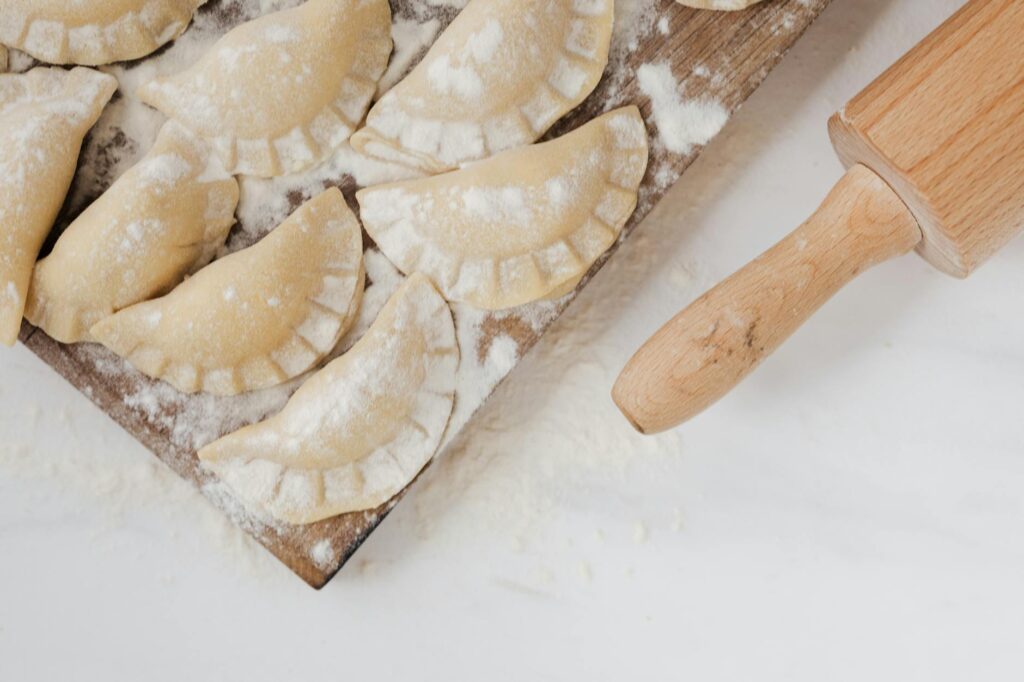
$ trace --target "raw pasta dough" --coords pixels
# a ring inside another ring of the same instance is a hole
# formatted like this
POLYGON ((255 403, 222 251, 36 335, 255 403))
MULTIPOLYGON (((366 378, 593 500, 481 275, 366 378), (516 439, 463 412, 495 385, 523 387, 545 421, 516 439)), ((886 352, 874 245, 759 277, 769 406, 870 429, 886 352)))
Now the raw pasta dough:
POLYGON ((165 380, 182 391, 230 395, 277 385, 310 369, 334 348, 355 317, 364 285, 361 228, 338 189, 332 188, 307 202, 256 245, 227 256, 202 269, 163 298, 131 306, 98 323, 90 331, 95 338, 149 376, 165 380))
POLYGON ((367 188, 357 194, 366 230, 389 259, 404 272, 420 271, 429 276, 447 298, 489 309, 509 308, 551 295, 564 294, 615 241, 637 202, 637 189, 647 166, 647 136, 637 107, 627 107, 608 113, 557 140, 505 152, 449 174, 367 188))
POLYGON ((178 76, 158 79, 141 87, 138 97, 212 142, 229 172, 267 177, 302 171, 318 163, 347 139, 365 114, 392 49, 390 11, 387 0, 309 0, 299 7, 266 15, 237 27, 221 38, 199 62, 178 76))
POLYGON ((3 72, 7 70, 8 62, 8 56, 7 49, 2 45, 0 45, 0 72, 3 72))
POLYGON ((92 341, 88 329, 100 320, 128 306, 168 292, 188 274, 207 264, 221 246, 234 222, 234 212, 239 196, 238 183, 210 160, 205 144, 173 121, 166 124, 148 155, 119 179, 63 232, 50 255, 36 264, 25 317, 60 342, 92 341))
POLYGON ((199 450, 199 458, 235 491, 246 504, 286 522, 305 524, 350 511, 371 509, 387 501, 409 484, 437 450, 451 415, 459 357, 451 310, 425 277, 417 274, 410 277, 387 303, 368 332, 348 353, 330 363, 302 386, 278 415, 229 435, 199 450))
POLYGON ((117 88, 117 81, 112 77, 83 67, 67 71, 56 68, 36 68, 25 74, 0 74, 0 237, 0 344, 13 345, 19 332, 31 276, 37 255, 61 208, 75 171, 82 141, 117 88))
POLYGON ((0 42, 24 51, 39 60, 55 64, 98 65, 144 57, 180 35, 188 25, 195 10, 207 0, 0 0, 0 42))
POLYGON ((700 9, 724 10, 731 11, 745 9, 763 0, 676 0, 681 4, 700 9))
POLYGON ((607 63, 614 11, 614 0, 472 0, 438 39, 418 66, 375 104, 368 115, 366 126, 352 137, 352 146, 364 153, 431 173, 448 171, 464 163, 536 141, 558 118, 580 103, 596 86, 607 63))

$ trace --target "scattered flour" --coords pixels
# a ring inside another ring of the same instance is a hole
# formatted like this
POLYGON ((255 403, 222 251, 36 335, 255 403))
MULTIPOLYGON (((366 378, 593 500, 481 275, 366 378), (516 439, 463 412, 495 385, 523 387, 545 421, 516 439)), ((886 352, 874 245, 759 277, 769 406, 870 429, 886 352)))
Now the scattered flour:
POLYGON ((625 55, 636 51, 655 28, 660 19, 658 15, 659 3, 655 0, 616 0, 615 7, 615 24, 611 51, 612 59, 620 59, 625 55))
POLYGON ((322 570, 327 570, 331 567, 335 557, 335 553, 330 540, 325 539, 317 542, 312 548, 310 552, 310 556, 316 566, 322 570))
MULTIPOLYGON (((503 393, 500 407, 490 407, 468 434, 458 434, 483 401, 518 362, 523 350, 512 337, 499 331, 506 325, 538 336, 559 314, 563 302, 541 302, 510 312, 492 314, 458 304, 452 305, 462 359, 457 378, 456 402, 443 445, 447 449, 414 495, 419 518, 440 517, 453 500, 453 491, 485 497, 485 516, 512 533, 527 532, 573 485, 585 485, 577 473, 610 482, 632 459, 679 449, 673 435, 638 443, 625 423, 611 415, 585 420, 594 427, 586 433, 561 433, 566 420, 594 410, 592 403, 561 404, 538 414, 537 405, 551 400, 598 368, 587 350, 596 331, 591 321, 577 313, 571 329, 554 333, 534 372, 503 393), (554 438, 556 452, 532 474, 533 482, 521 479, 522 470, 508 478, 511 454, 537 446, 539 437, 554 438), (520 435, 527 418, 535 427, 525 443, 520 435), (550 395, 547 401, 536 400, 538 391, 550 395)), ((217 11, 203 11, 182 37, 153 57, 136 63, 102 68, 120 81, 120 97, 108 107, 83 149, 84 163, 69 201, 70 215, 75 215, 148 151, 165 119, 133 97, 138 86, 158 75, 177 72, 195 62, 217 38, 233 26, 267 12, 298 5, 301 0, 222 0, 217 11)), ((125 387, 125 406, 168 437, 183 458, 171 464, 181 472, 195 465, 187 453, 225 433, 278 411, 303 378, 272 390, 231 398, 183 395, 163 384, 147 380, 110 353, 97 346, 81 346, 79 355, 125 387)), ((361 186, 414 177, 414 171, 364 158, 345 144, 328 162, 307 173, 268 180, 242 178, 238 228, 224 251, 233 251, 252 243, 284 219, 297 204, 349 175, 361 186)), ((417 0, 395 18, 396 59, 381 90, 398 80, 436 36, 442 21, 464 5, 466 0, 417 0)), ((610 73, 611 81, 624 79, 623 63, 660 24, 656 0, 617 0, 610 73)), ((80 461, 75 467, 52 473, 63 478, 75 478, 86 490, 102 476, 109 488, 129 487, 134 492, 122 504, 130 506, 173 478, 155 461, 145 460, 146 476, 135 476, 130 466, 91 467, 80 461)), ((358 322, 333 355, 338 355, 359 339, 404 277, 373 248, 365 253, 368 285, 358 322)), ((210 477, 202 492, 238 524, 257 535, 275 531, 274 526, 244 510, 221 483, 210 477)), ((473 59, 486 60, 501 39, 500 30, 483 31, 473 45, 473 59)), ((309 549, 313 562, 331 564, 338 549, 321 543, 309 549)), ((22 72, 35 64, 19 53, 11 53, 11 68, 22 72)), ((34 457, 17 461, 37 473, 46 467, 46 458, 34 457)), ((602 306, 590 306, 585 313, 603 325, 602 306)), ((565 196, 566 187, 548 187, 553 197, 565 196)), ((8 447, 0 461, 14 461, 8 447)))
POLYGON ((657 126, 659 139, 666 149, 676 154, 685 155, 691 153, 696 146, 705 144, 721 130, 729 118, 728 112, 720 103, 707 100, 688 100, 683 97, 683 93, 668 64, 644 64, 636 71, 641 90, 652 100, 654 120, 657 126))
POLYGON ((394 43, 394 50, 386 72, 378 83, 377 98, 389 90, 401 79, 422 56, 435 39, 440 29, 440 23, 435 17, 424 21, 411 18, 397 17, 393 24, 392 35, 394 43))
MULTIPOLYGON (((472 538, 493 537, 498 545, 522 555, 530 564, 534 547, 552 545, 545 539, 560 534, 563 517, 583 499, 606 499, 605 503, 586 517, 593 526, 592 538, 575 538, 578 547, 566 551, 566 568, 559 563, 547 568, 547 573, 579 575, 575 568, 587 544, 601 545, 611 533, 620 542, 635 542, 637 525, 643 525, 647 533, 675 527, 679 511, 633 499, 623 500, 622 491, 679 479, 683 453, 682 436, 676 431, 640 440, 618 413, 605 391, 594 395, 592 387, 605 385, 621 363, 621 350, 602 341, 603 332, 630 306, 632 286, 647 277, 651 261, 659 256, 658 244, 639 239, 630 259, 613 259, 604 273, 581 294, 566 314, 548 329, 538 345, 517 366, 515 375, 502 385, 473 420, 472 426, 451 439, 444 456, 436 460, 390 519, 400 527, 397 560, 410 551, 437 552, 438 542, 460 548, 472 538)), ((503 340, 491 347, 486 364, 496 372, 501 362, 517 362, 515 345, 503 340)), ((465 415, 457 406, 452 429, 457 430, 465 415)), ((455 306, 459 324, 472 324, 461 317, 461 307, 455 306)), ((377 551, 377 560, 387 560, 387 551, 377 551)), ((694 290, 704 282, 693 282, 686 291, 694 290)))
MULTIPOLYGON (((189 530, 171 538, 183 556, 179 566, 168 566, 161 578, 173 580, 177 572, 188 570, 190 556, 208 558, 218 563, 227 574, 237 573, 251 580, 271 577, 280 572, 275 559, 247 535, 239 531, 238 521, 204 500, 200 492, 148 453, 126 433, 110 428, 94 429, 99 412, 78 398, 57 407, 53 402, 54 395, 68 395, 57 390, 61 378, 54 376, 43 379, 44 386, 34 395, 46 401, 46 414, 35 400, 20 402, 21 408, 0 413, 0 489, 15 485, 33 509, 30 517, 35 523, 50 510, 68 508, 67 517, 89 519, 89 543, 96 554, 117 549, 129 531, 133 556, 146 546, 140 541, 138 529, 148 527, 151 518, 160 521, 160 526, 184 527, 189 530)), ((37 363, 26 367, 4 367, 23 381, 36 383, 37 363)))

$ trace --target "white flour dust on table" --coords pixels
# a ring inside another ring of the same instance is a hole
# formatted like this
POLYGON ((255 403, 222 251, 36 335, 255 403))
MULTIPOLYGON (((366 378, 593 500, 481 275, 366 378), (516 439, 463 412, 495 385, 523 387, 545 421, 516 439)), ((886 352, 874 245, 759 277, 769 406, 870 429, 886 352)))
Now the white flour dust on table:
MULTIPOLYGON (((535 411, 531 391, 559 392, 558 381, 572 383, 576 374, 610 370, 587 361, 590 332, 605 325, 601 305, 590 305, 545 339, 539 362, 543 377, 533 371, 504 393, 469 432, 451 442, 475 411, 521 358, 515 339, 488 331, 488 344, 483 345, 485 319, 496 315, 453 303, 462 360, 459 372, 455 407, 445 444, 450 445, 411 498, 420 531, 451 502, 451 490, 489 490, 486 517, 515 537, 529 535, 529 524, 541 523, 544 512, 560 494, 557 486, 570 486, 580 478, 559 467, 584 467, 593 476, 621 474, 617 461, 631 453, 662 453, 679 449, 673 438, 638 441, 623 421, 610 414, 596 414, 593 404, 556 405, 549 411, 535 411), (558 432, 562 425, 577 425, 578 433, 564 433, 565 458, 553 457, 537 472, 518 471, 516 480, 497 480, 483 471, 499 472, 505 467, 497 461, 514 457, 530 445, 521 439, 521 432, 558 432), (529 416, 533 431, 515 415, 529 416), (531 487, 530 478, 542 483, 531 487)), ((102 68, 120 80, 120 89, 83 148, 81 168, 68 199, 68 216, 75 216, 148 151, 165 119, 162 114, 141 104, 133 95, 140 85, 157 76, 175 73, 195 62, 227 29, 259 15, 300 4, 300 0, 225 0, 205 6, 182 37, 154 56, 137 63, 102 68)), ((229 398, 181 394, 165 384, 144 379, 124 362, 101 347, 90 346, 90 354, 98 371, 137 388, 127 395, 126 405, 167 433, 178 448, 193 450, 226 433, 278 411, 303 378, 273 389, 229 398)), ((239 224, 221 255, 252 244, 286 218, 299 203, 347 174, 361 187, 411 177, 413 171, 362 157, 346 144, 323 165, 303 174, 270 179, 240 178, 239 224)), ((442 23, 466 3, 461 0, 422 0, 394 17, 395 52, 380 89, 386 91, 419 59, 439 33, 442 23)), ((618 0, 611 64, 622 63, 655 31, 665 32, 666 20, 658 15, 655 0, 618 0)), ((358 322, 334 354, 345 351, 364 333, 403 277, 378 251, 366 253, 368 286, 358 322)), ((688 129, 666 127, 652 144, 685 154, 679 139, 700 145, 723 125, 713 104, 703 104, 713 117, 691 117, 688 129)), ((78 476, 104 475, 103 488, 117 487, 110 477, 135 476, 131 489, 139 489, 138 468, 97 468, 76 459, 63 461, 78 476)), ((516 318, 539 331, 558 314, 558 303, 541 302, 514 310, 516 318)), ((664 90, 669 86, 662 77, 649 94, 666 117, 674 108, 693 106, 664 90)), ((148 462, 146 469, 156 488, 166 487, 170 473, 148 462)), ((6 448, 3 461, 18 461, 23 470, 34 465, 18 455, 24 444, 6 448)), ((10 68, 23 71, 34 64, 23 55, 13 53, 10 68)), ((626 70, 611 68, 610 94, 613 98, 626 70)), ((604 409, 611 405, 606 396, 599 397, 604 409)), ((317 551, 324 556, 331 550, 320 546, 317 551)))

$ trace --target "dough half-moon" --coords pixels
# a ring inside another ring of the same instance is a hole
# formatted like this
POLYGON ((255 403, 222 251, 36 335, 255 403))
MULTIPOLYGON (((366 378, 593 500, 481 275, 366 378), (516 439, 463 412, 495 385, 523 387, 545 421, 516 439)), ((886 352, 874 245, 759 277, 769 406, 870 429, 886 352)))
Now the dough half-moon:
POLYGON ((0 0, 0 42, 21 50, 42 61, 54 64, 98 65, 140 58, 149 54, 181 34, 188 25, 196 9, 208 0, 0 0))
POLYGON ((304 170, 318 163, 350 137, 369 105, 392 48, 390 12, 387 0, 309 0, 299 7, 269 14, 238 26, 220 39, 198 63, 177 76, 158 79, 142 86, 138 97, 212 142, 230 173, 270 177, 304 170))
POLYGON ((117 88, 117 79, 87 68, 76 68, 69 71, 56 68, 36 68, 24 74, 0 74, 0 344, 13 345, 19 332, 33 268, 40 249, 62 206, 76 168, 83 138, 99 117, 104 107, 117 88))
POLYGON ((628 107, 609 112, 557 140, 505 152, 452 173, 362 189, 357 195, 365 228, 386 256, 404 272, 423 271, 448 298, 488 309, 509 308, 559 293, 576 280, 614 243, 637 203, 637 189, 646 169, 648 154, 646 130, 637 107, 628 107))
POLYGON ((246 504, 289 523, 306 524, 346 512, 375 508, 402 490, 432 458, 439 445, 451 415, 459 357, 451 310, 425 277, 417 274, 410 277, 387 303, 368 332, 349 352, 329 364, 303 384, 280 413, 261 423, 241 429, 199 450, 199 458, 235 491, 246 504))
POLYGON ((385 160, 396 161, 428 173, 443 172, 504 150, 534 142, 558 119, 581 102, 596 87, 607 64, 614 12, 614 0, 472 0, 439 38, 416 68, 378 101, 368 114, 366 126, 352 137, 352 145, 359 151, 385 160))
POLYGON ((167 293, 190 273, 207 264, 223 244, 234 221, 234 212, 239 196, 238 184, 213 161, 204 143, 173 121, 166 123, 147 157, 130 169, 76 219, 59 238, 50 254, 35 265, 25 317, 59 342, 69 343, 93 340, 87 330, 102 319, 126 307, 167 293))
POLYGON ((257 244, 213 262, 163 297, 131 306, 95 324, 90 334, 148 376, 164 380, 186 393, 201 391, 225 396, 275 386, 312 368, 333 349, 354 320, 364 286, 361 228, 338 189, 332 188, 307 202, 257 244))

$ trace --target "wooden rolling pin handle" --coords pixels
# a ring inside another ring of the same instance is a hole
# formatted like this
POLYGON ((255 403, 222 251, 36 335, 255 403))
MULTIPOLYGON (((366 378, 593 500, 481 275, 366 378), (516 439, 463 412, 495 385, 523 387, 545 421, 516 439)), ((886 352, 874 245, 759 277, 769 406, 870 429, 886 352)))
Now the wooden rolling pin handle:
POLYGON ((668 429, 698 414, 727 393, 845 284, 869 267, 911 251, 923 238, 917 221, 894 191, 876 173, 861 165, 853 165, 841 179, 812 217, 785 239, 693 303, 662 327, 631 359, 614 385, 613 398, 622 412, 640 432, 650 434, 668 429))

